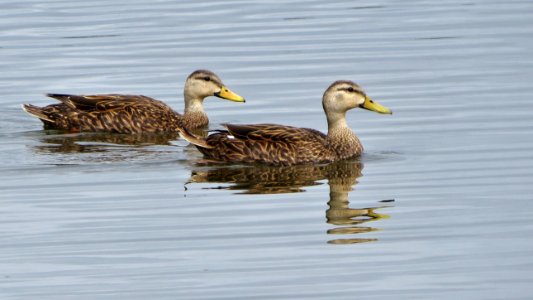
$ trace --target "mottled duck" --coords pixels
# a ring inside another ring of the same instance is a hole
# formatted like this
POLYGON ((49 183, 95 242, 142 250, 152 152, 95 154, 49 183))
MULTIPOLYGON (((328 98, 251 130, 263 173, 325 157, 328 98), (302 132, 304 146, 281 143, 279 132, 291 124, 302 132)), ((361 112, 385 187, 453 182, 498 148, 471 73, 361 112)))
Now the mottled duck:
POLYGON ((384 114, 392 114, 391 110, 375 102, 364 92, 360 86, 350 81, 336 81, 328 87, 323 96, 322 104, 327 118, 328 128, 327 135, 313 129, 273 124, 254 124, 246 125, 224 124, 227 130, 221 130, 204 138, 196 136, 186 129, 180 129, 180 135, 199 149, 207 159, 219 161, 253 163, 253 162, 277 165, 289 165, 313 163, 326 163, 346 159, 360 155, 363 151, 363 146, 357 137, 347 124, 345 115, 348 110, 358 107, 384 114))
POLYGON ((182 127, 189 130, 206 126, 209 121, 203 107, 203 102, 206 97, 213 96, 237 102, 245 102, 244 98, 234 93, 225 86, 217 75, 210 71, 204 70, 197 70, 190 74, 185 82, 184 93, 185 114, 180 114, 163 102, 143 95, 104 94, 94 95, 47 94, 47 96, 58 99, 61 103, 40 107, 28 104, 21 106, 25 111, 41 120, 47 129, 58 129, 73 132, 103 132, 126 133, 154 133, 175 132, 182 127))

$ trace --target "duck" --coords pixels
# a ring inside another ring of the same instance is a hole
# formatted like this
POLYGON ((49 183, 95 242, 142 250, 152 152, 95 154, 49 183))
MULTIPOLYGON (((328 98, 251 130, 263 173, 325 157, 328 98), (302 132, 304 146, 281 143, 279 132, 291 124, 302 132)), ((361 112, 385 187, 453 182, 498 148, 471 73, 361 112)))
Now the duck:
POLYGON ((205 137, 196 135, 184 128, 179 130, 179 135, 195 146, 208 161, 239 163, 261 163, 273 165, 289 165, 327 163, 356 157, 362 154, 363 147, 359 139, 347 124, 346 117, 346 111, 356 108, 361 108, 383 114, 393 114, 390 109, 372 100, 358 84, 348 80, 340 80, 332 83, 323 94, 322 103, 328 126, 327 135, 314 129, 274 124, 222 124, 226 129, 216 131, 205 137))
POLYGON ((52 104, 44 107, 40 107, 29 104, 23 104, 22 109, 31 115, 40 119, 44 124, 45 129, 57 129, 72 132, 106 132, 132 134, 137 133, 162 133, 177 132, 178 128, 183 128, 190 130, 206 127, 210 122, 204 110, 203 103, 204 99, 211 96, 215 96, 224 99, 237 102, 246 102, 243 97, 235 93, 225 86, 219 76, 208 70, 196 70, 186 78, 184 90, 184 113, 180 114, 163 102, 143 95, 108 94, 86 95, 56 94, 47 94, 47 96, 60 101, 62 103, 52 104))

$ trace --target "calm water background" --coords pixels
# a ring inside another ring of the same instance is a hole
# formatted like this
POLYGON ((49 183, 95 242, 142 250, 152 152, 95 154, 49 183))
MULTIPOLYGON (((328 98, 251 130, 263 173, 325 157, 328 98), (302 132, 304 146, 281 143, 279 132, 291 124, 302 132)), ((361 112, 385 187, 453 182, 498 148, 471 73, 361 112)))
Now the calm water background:
POLYGON ((152 1, 2 1, 0 16, 0 299, 384 299, 531 299, 533 292, 533 7, 532 1, 252 1, 152 1), (335 79, 351 79, 362 85, 372 97, 395 111, 392 117, 359 110, 348 113, 348 120, 367 148, 360 162, 330 170, 325 167, 276 169, 233 166, 222 168, 197 164, 201 156, 184 142, 155 143, 142 139, 130 145, 112 139, 43 131, 40 122, 20 111, 21 102, 43 105, 53 102, 43 93, 140 93, 164 100, 181 112, 183 82, 188 74, 199 67, 215 70, 229 87, 250 100, 244 105, 212 98, 205 102, 214 129, 221 122, 271 122, 327 129, 320 102, 324 89, 335 79), (337 220, 329 215, 336 210, 354 215, 337 220), (365 213, 364 208, 375 208, 378 215, 365 213))

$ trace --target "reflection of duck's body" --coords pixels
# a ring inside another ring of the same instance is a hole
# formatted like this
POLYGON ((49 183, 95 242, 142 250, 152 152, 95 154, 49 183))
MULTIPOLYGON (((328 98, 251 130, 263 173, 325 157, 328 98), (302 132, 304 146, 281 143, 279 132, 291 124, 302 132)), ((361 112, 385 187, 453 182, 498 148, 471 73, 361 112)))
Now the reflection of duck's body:
POLYGON ((186 130, 180 130, 180 134, 187 140, 195 145, 207 158, 221 161, 240 162, 258 162, 277 165, 290 165, 312 163, 324 163, 346 159, 362 154, 363 148, 358 138, 347 125, 345 115, 349 109, 360 107, 381 113, 390 114, 390 110, 376 103, 368 97, 358 85, 350 81, 336 81, 325 92, 323 98, 323 106, 328 122, 328 131, 327 135, 313 129, 271 124, 242 125, 226 124, 226 130, 210 135, 206 139, 195 136, 186 130))
POLYGON ((278 167, 265 165, 225 166, 211 167, 203 169, 199 168, 193 171, 189 182, 210 182, 229 183, 234 184, 228 189, 237 190, 243 190, 247 193, 278 193, 297 192, 302 191, 302 187, 322 184, 319 182, 325 179, 334 180, 340 180, 346 183, 346 188, 350 189, 356 182, 356 178, 361 175, 362 164, 358 161, 352 160, 348 160, 329 164, 315 165, 281 166, 278 167))
POLYGON ((108 146, 117 146, 121 145, 136 146, 161 145, 171 145, 170 141, 177 139, 177 133, 149 134, 116 134, 104 132, 89 132, 87 133, 64 134, 52 135, 45 135, 39 141, 43 144, 33 147, 40 152, 55 152, 64 153, 87 152, 100 152, 104 148, 108 146))
POLYGON ((97 95, 80 95, 46 94, 62 103, 49 105, 43 108, 27 104, 23 105, 23 109, 27 112, 43 121, 45 128, 66 130, 71 132, 100 131, 119 133, 148 133, 175 132, 181 127, 191 130, 208 125, 208 119, 203 108, 203 99, 209 96, 216 96, 221 98, 244 103, 244 99, 226 88, 218 76, 208 70, 198 70, 189 75, 185 84, 184 93, 185 111, 183 115, 175 111, 165 103, 146 96, 138 95, 105 94, 97 95))
MULTIPOLYGON (((228 166, 204 167, 192 171, 189 183, 227 183, 231 185, 223 188, 231 190, 241 190, 245 193, 262 194, 301 192, 305 191, 303 187, 320 184, 322 180, 327 179, 329 187, 329 199, 326 214, 327 222, 336 226, 342 226, 328 230, 328 234, 353 234, 369 232, 377 229, 371 227, 357 226, 369 221, 379 219, 385 216, 374 212, 381 207, 355 208, 349 208, 349 193, 357 183, 357 178, 361 176, 363 164, 356 160, 345 160, 323 165, 274 166, 262 165, 228 166)), ((351 238, 349 239, 336 239, 329 243, 355 243, 376 241, 372 238, 351 238)), ((215 189, 221 189, 217 185, 215 189)))

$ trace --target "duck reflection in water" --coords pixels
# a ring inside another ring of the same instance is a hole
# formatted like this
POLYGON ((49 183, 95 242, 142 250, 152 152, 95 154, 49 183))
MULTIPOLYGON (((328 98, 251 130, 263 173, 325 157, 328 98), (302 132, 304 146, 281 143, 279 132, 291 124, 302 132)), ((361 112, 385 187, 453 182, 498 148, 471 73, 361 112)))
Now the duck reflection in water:
POLYGON ((84 152, 103 145, 123 145, 136 146, 159 145, 171 145, 171 141, 180 138, 177 134, 173 133, 169 134, 120 134, 100 132, 80 133, 75 133, 65 134, 59 131, 45 131, 47 133, 40 138, 42 145, 36 146, 37 149, 43 150, 43 152, 62 152, 66 153, 73 152, 84 152))
MULTIPOLYGON (((327 223, 338 226, 327 231, 330 235, 347 235, 364 233, 379 230, 375 228, 361 225, 388 217, 388 215, 376 213, 379 208, 389 207, 385 205, 365 208, 349 208, 349 193, 357 183, 357 178, 361 176, 363 165, 359 160, 351 159, 324 165, 303 165, 279 167, 264 165, 246 165, 234 166, 223 165, 214 166, 210 164, 203 165, 199 164, 195 167, 187 184, 192 183, 229 183, 229 186, 222 186, 212 187, 212 189, 224 189, 240 191, 246 194, 269 194, 303 192, 305 191, 304 187, 323 184, 319 182, 327 178, 330 191, 329 195, 328 208, 325 212, 327 223)), ((378 241, 374 238, 343 238, 327 241, 332 244, 348 244, 378 241)), ((394 200, 386 200, 383 202, 391 202, 394 200)))
POLYGON ((109 162, 122 162, 135 161, 158 162, 163 161, 176 160, 176 154, 175 147, 167 147, 173 146, 173 142, 179 138, 177 134, 173 133, 163 134, 152 134, 148 133, 136 134, 122 134, 99 132, 75 133, 66 133, 55 130, 44 130, 46 131, 32 133, 35 137, 36 133, 38 143, 29 146, 35 154, 46 157, 46 161, 51 159, 53 163, 62 164, 66 163, 71 164, 79 164, 109 162))
MULTIPOLYGON (((170 146, 174 144, 171 142, 179 139, 179 134, 174 132, 170 133, 146 133, 126 134, 102 132, 92 132, 72 133, 60 130, 44 130, 38 132, 41 145, 34 146, 35 152, 48 153, 65 153, 98 152, 106 152, 105 146, 150 146, 155 145, 170 146)), ((200 129, 195 129, 191 131, 200 136, 207 136, 207 131, 200 129)))

